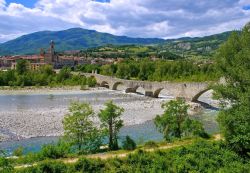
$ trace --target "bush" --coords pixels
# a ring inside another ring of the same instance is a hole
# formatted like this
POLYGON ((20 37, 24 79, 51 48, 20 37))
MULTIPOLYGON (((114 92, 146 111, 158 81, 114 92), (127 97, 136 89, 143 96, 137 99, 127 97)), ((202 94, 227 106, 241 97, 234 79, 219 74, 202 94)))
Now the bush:
POLYGON ((97 83, 95 78, 94 77, 91 77, 87 78, 87 84, 89 87, 93 87, 96 86, 96 82, 97 83))
POLYGON ((80 172, 89 173, 103 172, 104 171, 100 171, 105 169, 105 163, 99 159, 100 160, 92 159, 93 160, 89 159, 83 158, 79 160, 75 165, 75 170, 80 172))
POLYGON ((19 157, 23 155, 24 149, 23 147, 18 147, 15 151, 14 149, 13 155, 19 157))
POLYGON ((11 173, 14 169, 14 168, 9 161, 9 160, 4 157, 0 157, 0 172, 3 173, 11 173))
POLYGON ((70 153, 70 145, 65 142, 64 142, 60 140, 56 145, 51 144, 49 145, 45 145, 43 146, 41 152, 40 150, 41 157, 46 158, 50 158, 54 159, 66 157, 66 155, 70 153))
POLYGON ((123 142, 123 149, 128 150, 132 150, 136 149, 136 144, 133 139, 132 139, 128 136, 126 136, 126 138, 123 142))
POLYGON ((41 163, 37 166, 37 171, 35 172, 40 173, 66 173, 67 171, 67 167, 63 162, 51 161, 45 161, 41 163))
POLYGON ((153 141, 149 141, 145 143, 144 146, 144 147, 149 148, 155 148, 159 147, 157 143, 153 141))

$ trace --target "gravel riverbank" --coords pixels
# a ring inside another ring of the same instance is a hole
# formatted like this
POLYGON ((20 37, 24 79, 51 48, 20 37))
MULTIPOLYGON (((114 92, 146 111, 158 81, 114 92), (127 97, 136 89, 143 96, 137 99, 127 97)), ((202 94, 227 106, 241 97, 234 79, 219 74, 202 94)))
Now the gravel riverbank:
POLYGON ((160 99, 146 98, 146 97, 129 94, 130 95, 117 91, 112 91, 100 88, 84 91, 77 89, 50 89, 47 88, 43 89, 6 90, 0 90, 0 96, 2 100, 6 98, 11 102, 8 106, 0 105, 1 109, 0 112, 0 133, 4 138, 4 140, 12 140, 42 136, 57 136, 62 135, 63 131, 62 122, 64 116, 68 111, 68 107, 71 101, 77 100, 91 102, 96 113, 98 113, 100 109, 104 108, 103 103, 109 100, 113 100, 117 104, 125 109, 125 111, 122 117, 125 125, 130 125, 139 124, 152 119, 158 114, 162 113, 161 104, 164 100, 160 99), (32 96, 36 96, 32 102, 32 96), (44 97, 48 97, 45 101, 44 97), (40 104, 40 100, 44 100, 40 104))
POLYGON ((109 100, 113 100, 117 105, 122 107, 126 110, 122 116, 125 126, 139 124, 146 122, 146 121, 154 119, 156 115, 162 113, 161 104, 167 100, 172 99, 169 97, 158 99, 145 97, 141 95, 133 94, 126 94, 121 91, 113 91, 102 88, 96 88, 84 91, 83 91, 78 88, 38 88, 32 89, 7 90, 0 90, 0 136, 2 136, 4 140, 16 140, 24 138, 28 138, 42 136, 60 136, 63 132, 62 121, 65 114, 68 113, 68 107, 70 102, 78 100, 88 102, 92 105, 96 113, 98 113, 100 109, 104 108, 104 103, 109 100))

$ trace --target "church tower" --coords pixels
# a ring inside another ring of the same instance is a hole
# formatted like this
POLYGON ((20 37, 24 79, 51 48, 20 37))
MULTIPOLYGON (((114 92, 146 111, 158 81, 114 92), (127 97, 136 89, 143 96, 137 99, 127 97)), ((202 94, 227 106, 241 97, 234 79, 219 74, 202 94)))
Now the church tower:
POLYGON ((55 44, 53 40, 51 40, 50 45, 49 53, 51 57, 51 62, 55 62, 55 44))

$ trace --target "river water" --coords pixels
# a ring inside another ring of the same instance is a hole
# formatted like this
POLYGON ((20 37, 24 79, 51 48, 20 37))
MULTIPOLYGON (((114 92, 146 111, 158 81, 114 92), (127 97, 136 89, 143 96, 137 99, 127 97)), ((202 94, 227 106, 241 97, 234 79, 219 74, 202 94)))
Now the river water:
MULTIPOLYGON (((58 140, 58 137, 54 137, 62 134, 62 127, 61 123, 64 114, 68 112, 67 108, 72 101, 83 101, 91 104, 96 112, 103 107, 103 104, 108 100, 112 100, 120 106, 124 107, 125 111, 123 117, 125 125, 120 132, 120 137, 122 138, 129 134, 137 143, 142 143, 151 140, 159 141, 163 139, 161 134, 156 129, 152 119, 158 114, 162 114, 161 104, 167 100, 171 99, 171 96, 166 95, 159 99, 148 98, 140 95, 130 94, 126 94, 121 91, 99 90, 93 91, 60 91, 38 92, 2 92, 0 95, 0 132, 1 136, 5 136, 9 141, 0 143, 0 148, 6 150, 9 154, 18 147, 22 145, 25 149, 25 152, 35 152, 39 150, 43 144, 54 143, 58 140)), ((213 133, 218 132, 218 127, 216 121, 217 110, 212 110, 206 109, 201 113, 196 115, 193 117, 202 121, 208 133, 213 133)), ((203 99, 209 103, 211 99, 210 96, 205 96, 203 99)))

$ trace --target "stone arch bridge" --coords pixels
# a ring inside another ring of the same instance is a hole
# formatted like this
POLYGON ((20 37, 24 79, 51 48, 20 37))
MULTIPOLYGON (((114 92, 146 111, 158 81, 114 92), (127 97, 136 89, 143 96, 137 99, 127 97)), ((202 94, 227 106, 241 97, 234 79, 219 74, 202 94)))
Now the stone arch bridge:
POLYGON ((80 73, 83 75, 87 77, 95 77, 96 80, 98 84, 102 87, 107 87, 113 90, 117 90, 118 85, 124 85, 126 89, 125 90, 126 93, 136 93, 136 90, 140 87, 142 87, 145 91, 145 96, 153 97, 158 98, 158 97, 160 93, 163 89, 167 90, 172 95, 176 98, 183 98, 188 101, 193 101, 193 102, 197 101, 200 96, 207 91, 211 89, 210 87, 210 83, 208 82, 167 82, 169 81, 159 82, 142 81, 134 80, 126 80, 113 77, 109 76, 106 76, 94 73, 80 73))

